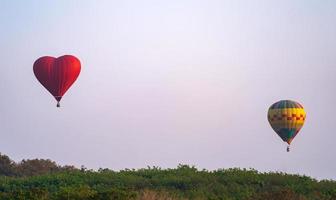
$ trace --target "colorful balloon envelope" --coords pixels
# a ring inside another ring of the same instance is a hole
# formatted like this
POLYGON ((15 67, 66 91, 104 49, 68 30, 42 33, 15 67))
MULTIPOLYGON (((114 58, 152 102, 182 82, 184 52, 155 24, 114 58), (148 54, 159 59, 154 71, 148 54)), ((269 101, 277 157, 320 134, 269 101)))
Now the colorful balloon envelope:
POLYGON ((34 73, 39 82, 52 94, 57 101, 57 107, 60 107, 60 102, 63 96, 76 80, 80 73, 81 69, 81 65, 79 59, 74 56, 70 55, 65 55, 60 57, 56 58, 48 56, 41 57, 35 61, 33 68, 34 73))
MULTIPOLYGON (((296 136, 300 130, 303 126, 306 118, 306 114, 304 109, 302 105, 294 101, 288 100, 282 100, 275 103, 269 108, 268 113, 268 120, 271 126, 275 132, 279 135, 282 140, 290 145, 292 141, 296 136)), ((289 146, 286 150, 289 151, 289 146)))

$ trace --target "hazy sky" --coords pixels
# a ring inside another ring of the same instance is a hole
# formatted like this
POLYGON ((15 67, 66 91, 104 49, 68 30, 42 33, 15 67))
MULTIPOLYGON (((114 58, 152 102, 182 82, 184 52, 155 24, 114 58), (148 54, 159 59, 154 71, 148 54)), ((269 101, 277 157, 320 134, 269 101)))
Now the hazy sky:
POLYGON ((26 158, 49 158, 61 164, 84 165, 89 168, 107 167, 116 170, 126 168, 139 168, 148 166, 175 167, 180 163, 195 165, 199 168, 212 169, 234 167, 250 167, 263 171, 279 171, 304 174, 318 178, 336 179, 336 136, 335 131, 336 115, 335 96, 336 66, 336 1, 332 0, 253 0, 171 0, 167 1, 147 0, 92 1, 87 0, 29 1, 0 0, 0 87, 1 91, 0 110, 0 152, 8 155, 16 161, 26 158), (61 109, 57 109, 55 100, 39 83, 34 77, 32 66, 37 58, 47 55, 58 57, 65 54, 74 54, 82 61, 82 72, 78 80, 63 98, 61 109), (306 124, 293 142, 290 154, 285 151, 286 145, 273 131, 267 121, 267 109, 272 103, 282 99, 293 99, 304 105, 307 113, 306 124))

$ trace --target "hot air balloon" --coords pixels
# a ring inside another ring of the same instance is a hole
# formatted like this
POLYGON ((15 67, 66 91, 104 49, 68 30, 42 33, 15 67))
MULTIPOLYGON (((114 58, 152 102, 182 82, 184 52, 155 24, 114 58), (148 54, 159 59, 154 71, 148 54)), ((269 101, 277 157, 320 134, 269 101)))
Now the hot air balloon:
POLYGON ((288 100, 282 100, 275 103, 269 108, 268 113, 268 120, 270 124, 273 129, 280 137, 284 142, 288 143, 287 151, 288 153, 290 149, 290 145, 292 141, 298 133, 304 124, 306 118, 306 114, 304 109, 302 105, 294 101, 288 100))
POLYGON ((56 58, 48 56, 41 57, 34 62, 33 69, 35 75, 39 82, 53 95, 57 102, 57 107, 60 107, 60 102, 63 96, 76 80, 80 73, 81 69, 81 65, 79 59, 74 56, 70 55, 65 55, 60 57, 56 58))

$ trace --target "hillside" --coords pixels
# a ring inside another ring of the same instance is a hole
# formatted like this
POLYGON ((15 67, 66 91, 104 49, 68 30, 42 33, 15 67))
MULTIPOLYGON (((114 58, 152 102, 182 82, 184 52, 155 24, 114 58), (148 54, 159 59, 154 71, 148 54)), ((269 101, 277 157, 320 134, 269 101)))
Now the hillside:
POLYGON ((97 171, 88 170, 84 168, 78 169, 72 166, 59 166, 54 162, 42 159, 26 160, 16 163, 6 156, 0 155, 0 199, 20 199, 41 200, 45 199, 60 200, 68 199, 77 200, 85 200, 132 199, 152 200, 157 199, 210 199, 243 200, 262 200, 266 199, 281 200, 314 200, 319 199, 336 200, 336 181, 318 181, 307 176, 292 175, 280 173, 260 173, 252 169, 221 169, 213 171, 202 170, 198 170, 194 167, 184 165, 180 165, 174 169, 162 169, 155 167, 135 170, 133 169, 126 169, 118 172, 107 169, 101 169, 97 171))

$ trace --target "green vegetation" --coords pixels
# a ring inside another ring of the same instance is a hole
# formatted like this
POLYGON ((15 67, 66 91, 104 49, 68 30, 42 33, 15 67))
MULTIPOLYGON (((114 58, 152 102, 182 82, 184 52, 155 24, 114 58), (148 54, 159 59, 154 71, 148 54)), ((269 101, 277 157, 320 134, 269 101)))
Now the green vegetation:
POLYGON ((315 200, 319 199, 336 200, 336 181, 318 181, 309 177, 296 175, 291 175, 280 173, 260 173, 252 169, 222 169, 214 171, 201 170, 185 165, 180 165, 175 169, 161 169, 156 167, 136 170, 127 169, 118 172, 107 169, 100 169, 97 171, 88 170, 84 168, 80 169, 70 166, 59 166, 55 163, 49 160, 43 160, 39 159, 31 160, 26 160, 19 163, 12 162, 6 155, 0 155, 0 199, 7 200, 5 199, 54 200, 107 200, 111 199, 115 200, 122 199, 149 200, 199 199, 244 200, 315 200))

